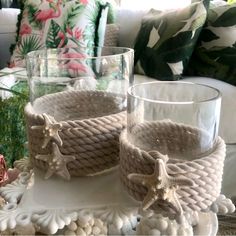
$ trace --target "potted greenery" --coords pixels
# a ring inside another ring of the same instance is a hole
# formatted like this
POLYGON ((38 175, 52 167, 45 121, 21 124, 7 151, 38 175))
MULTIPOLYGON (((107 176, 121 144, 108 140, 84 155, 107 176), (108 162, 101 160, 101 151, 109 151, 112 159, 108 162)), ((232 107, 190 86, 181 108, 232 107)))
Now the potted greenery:
POLYGON ((6 97, 0 97, 0 131, 1 129, 0 138, 0 153, 5 156, 5 159, 8 167, 12 167, 15 160, 22 158, 26 155, 26 133, 24 115, 24 107, 27 102, 29 97, 28 92, 26 87, 23 83, 19 82, 18 84, 9 89, 8 88, 0 87, 0 91, 1 90, 8 92, 6 97))

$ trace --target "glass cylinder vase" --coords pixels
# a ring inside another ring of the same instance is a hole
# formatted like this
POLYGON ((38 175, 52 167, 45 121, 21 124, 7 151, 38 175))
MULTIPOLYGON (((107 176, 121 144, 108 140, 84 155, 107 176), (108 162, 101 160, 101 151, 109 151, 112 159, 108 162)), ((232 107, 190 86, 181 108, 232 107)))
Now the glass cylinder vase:
POLYGON ((133 50, 128 48, 114 47, 101 47, 83 48, 77 47, 79 48, 69 48, 47 49, 31 52, 27 55, 27 69, 29 81, 31 104, 38 98, 44 95, 69 90, 95 90, 112 92, 125 95, 129 85, 129 81, 133 82, 133 50))
POLYGON ((128 91, 128 101, 127 132, 128 138, 135 146, 144 147, 144 144, 137 135, 138 130, 145 125, 156 123, 160 124, 152 132, 159 132, 160 137, 154 135, 150 140, 152 133, 149 129, 144 129, 142 136, 149 135, 149 144, 145 146, 145 149, 156 150, 172 156, 172 158, 191 159, 191 156, 198 157, 205 155, 210 152, 213 147, 218 134, 219 121, 220 117, 221 99, 221 94, 217 89, 204 85, 187 82, 181 82, 154 82, 138 84, 130 87, 128 91), (161 133, 169 130, 167 145, 161 145, 161 133), (181 133, 183 131, 193 138, 190 145, 187 141, 186 136, 181 133), (176 149, 172 145, 179 145, 180 152, 176 153, 176 149))

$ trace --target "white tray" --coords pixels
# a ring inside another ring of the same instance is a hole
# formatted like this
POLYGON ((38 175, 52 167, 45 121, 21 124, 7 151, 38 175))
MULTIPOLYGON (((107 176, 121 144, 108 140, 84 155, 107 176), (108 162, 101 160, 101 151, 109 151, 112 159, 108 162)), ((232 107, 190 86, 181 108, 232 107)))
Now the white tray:
MULTIPOLYGON (((0 230, 12 229, 17 225, 23 226, 32 223, 36 224, 40 228, 40 232, 48 234, 56 234, 60 228, 61 230, 72 221, 89 214, 106 222, 108 226, 108 232, 119 234, 136 234, 134 230, 137 224, 138 210, 140 203, 132 199, 124 190, 120 183, 117 168, 97 176, 89 177, 72 178, 70 182, 53 177, 47 180, 43 178, 44 174, 40 171, 36 170, 29 172, 22 172, 17 180, 7 186, 0 188, 0 194, 9 202, 0 212, 0 230)), ((193 228, 194 235, 207 235, 212 236, 216 235, 218 227, 218 221, 216 215, 211 212, 206 213, 199 213, 199 222, 197 226, 193 228)))

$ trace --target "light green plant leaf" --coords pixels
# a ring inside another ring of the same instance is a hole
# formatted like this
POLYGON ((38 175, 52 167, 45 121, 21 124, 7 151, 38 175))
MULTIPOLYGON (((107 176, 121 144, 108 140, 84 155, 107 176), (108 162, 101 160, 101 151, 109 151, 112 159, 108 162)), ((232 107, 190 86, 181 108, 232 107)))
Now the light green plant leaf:
POLYGON ((76 25, 78 17, 83 11, 85 7, 85 5, 78 2, 75 2, 77 3, 71 5, 68 9, 66 13, 66 14, 64 22, 64 31, 66 31, 66 28, 69 27, 71 29, 73 29, 76 25))
POLYGON ((26 37, 21 40, 19 45, 18 45, 16 58, 23 60, 29 52, 41 49, 42 47, 42 45, 40 39, 37 35, 31 35, 26 37))

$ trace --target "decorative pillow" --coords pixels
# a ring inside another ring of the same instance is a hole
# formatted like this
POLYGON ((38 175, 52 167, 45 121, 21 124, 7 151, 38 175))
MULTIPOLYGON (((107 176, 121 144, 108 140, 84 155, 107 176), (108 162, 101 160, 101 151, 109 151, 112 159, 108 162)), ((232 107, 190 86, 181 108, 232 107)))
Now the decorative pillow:
POLYGON ((215 78, 229 83, 236 86, 236 68, 235 64, 236 60, 236 3, 230 5, 223 1, 224 5, 218 5, 214 6, 211 3, 207 19, 206 24, 201 33, 199 38, 197 47, 195 49, 186 72, 190 75, 197 75, 215 78))
POLYGON ((192 1, 192 4, 184 8, 175 10, 163 11, 163 12, 151 9, 148 14, 143 17, 141 27, 137 37, 134 49, 135 49, 135 72, 141 74, 153 77, 160 80, 174 80, 178 79, 187 65, 196 43, 203 25, 205 23, 209 1, 192 1))
MULTIPOLYGON (((25 66, 25 62, 24 59, 28 52, 41 49, 46 47, 50 48, 67 47, 90 47, 98 44, 99 36, 97 31, 101 15, 106 18, 102 12, 106 7, 106 3, 101 0, 41 0, 25 0, 24 4, 23 17, 22 16, 19 32, 19 38, 13 53, 11 60, 11 66, 25 66)), ((103 28, 105 29, 106 20, 102 20, 104 25, 103 28)), ((100 30, 100 32, 105 33, 105 30, 100 30)))

